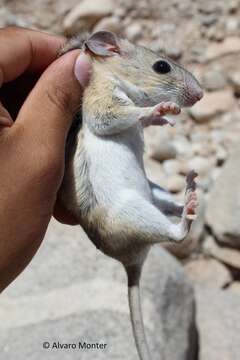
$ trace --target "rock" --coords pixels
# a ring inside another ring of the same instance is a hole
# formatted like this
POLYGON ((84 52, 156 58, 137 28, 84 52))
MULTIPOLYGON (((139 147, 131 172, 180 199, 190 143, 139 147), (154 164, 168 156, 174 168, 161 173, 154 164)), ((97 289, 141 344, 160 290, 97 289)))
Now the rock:
POLYGON ((221 10, 221 8, 219 4, 215 1, 210 2, 208 1, 200 1, 198 4, 198 8, 201 13, 208 14, 212 14, 219 13, 221 10))
POLYGON ((239 52, 240 52, 240 38, 232 36, 233 37, 227 37, 226 39, 219 43, 212 43, 206 50, 204 58, 205 61, 211 61, 217 58, 230 54, 235 54, 239 52))
POLYGON ((188 173, 190 169, 189 170, 189 165, 187 161, 181 161, 180 164, 180 174, 185 175, 185 177, 188 173))
POLYGON ((186 185, 185 178, 182 176, 177 174, 169 177, 167 181, 167 190, 173 193, 177 193, 182 191, 185 187, 186 185))
POLYGON ((205 89, 212 91, 219 90, 225 87, 226 85, 226 79, 223 73, 223 69, 222 71, 215 70, 211 70, 204 74, 204 75, 202 79, 202 83, 205 89))
POLYGON ((160 163, 155 160, 148 158, 145 155, 144 163, 146 174, 149 180, 163 187, 167 187, 166 186, 167 181, 166 176, 160 163))
POLYGON ((172 139, 172 144, 175 148, 178 155, 181 156, 186 156, 184 157, 189 158, 191 157, 193 153, 191 144, 189 140, 184 136, 180 135, 178 135, 172 139))
POLYGON ((115 5, 113 0, 84 0, 74 7, 66 16, 63 22, 64 31, 68 34, 73 34, 83 29, 90 29, 95 25, 97 21, 104 17, 110 15, 114 11, 115 5))
POLYGON ((153 145, 151 149, 149 155, 150 156, 154 159, 161 162, 165 160, 172 159, 174 159, 176 156, 176 150, 174 146, 168 141, 162 141, 161 143, 157 143, 153 145))
POLYGON ((228 288, 228 292, 232 292, 237 295, 240 296, 240 282, 238 281, 234 281, 228 288))
POLYGON ((198 196, 198 200, 199 204, 197 210, 197 217, 195 221, 193 222, 189 233, 185 239, 180 243, 179 244, 171 243, 170 243, 165 246, 166 248, 171 254, 180 259, 186 258, 192 254, 198 247, 204 230, 205 214, 205 200, 203 194, 199 189, 197 192, 198 196))
POLYGON ((213 161, 210 160, 212 159, 208 159, 200 156, 195 156, 188 162, 189 170, 193 169, 194 170, 198 173, 199 176, 204 177, 209 175, 212 167, 214 166, 213 161))
POLYGON ((33 27, 33 24, 27 19, 21 16, 17 15, 16 15, 10 11, 8 11, 8 9, 4 7, 1 7, 0 10, 0 27, 12 26, 27 27, 33 27))
MULTIPOLYGON (((18 359, 22 360, 26 359, 31 360, 44 359, 58 360, 79 359, 83 360, 94 359, 98 360, 113 359, 120 360, 124 358, 131 360, 138 360, 132 337, 130 326, 129 317, 125 314, 107 310, 108 309, 104 309, 81 312, 59 318, 53 320, 30 324, 17 328, 8 329, 6 332, 0 331, 0 348, 5 360, 15 360, 18 353, 18 359), (79 349, 79 344, 89 343, 92 344, 97 343, 102 344, 106 348, 98 349, 79 349), (53 348, 57 343, 64 344, 73 344, 74 348, 65 349, 57 348, 53 348), (9 344, 8 335, 11 334, 14 344, 9 344), (45 342, 49 343, 49 349, 44 348, 45 342)), ((148 335, 154 335, 149 330, 148 335)), ((54 299, 58 304, 58 298, 54 299)))
MULTIPOLYGON (((219 42, 224 40, 226 36, 225 30, 223 25, 217 22, 217 23, 205 29, 206 31, 206 35, 209 40, 213 40, 214 41, 219 42)), ((205 52, 200 55, 202 55, 201 58, 203 61, 204 62, 206 62, 205 56, 205 52)), ((208 44, 207 46, 209 46, 208 44)))
POLYGON ((237 109, 236 109, 231 112, 227 113, 221 118, 221 122, 224 126, 224 130, 223 135, 224 135, 222 143, 223 145, 228 151, 230 153, 235 147, 239 142, 239 138, 240 124, 239 120, 240 114, 240 108, 239 108, 237 109))
POLYGON ((111 31, 117 34, 121 34, 122 30, 121 28, 121 24, 119 18, 115 16, 111 16, 113 17, 107 17, 100 20, 95 26, 93 31, 96 32, 102 30, 103 30, 111 31))
MULTIPOLYGON (((138 360, 131 330, 127 297, 126 277, 123 269, 119 263, 98 252, 78 227, 71 228, 52 221, 44 242, 33 261, 11 286, 1 295, 0 304, 0 349, 2 357, 9 360, 15 360, 17 355, 19 360, 35 360, 46 357, 53 359, 69 359, 69 351, 71 356, 87 360, 92 357, 93 351, 70 350, 48 350, 42 348, 43 342, 48 341, 51 347, 54 342, 78 344, 79 341, 107 343, 106 349, 95 351, 93 357, 99 360, 108 359, 121 359, 138 360)), ((195 359, 197 351, 197 332, 195 324, 195 308, 193 290, 182 269, 178 262, 159 246, 155 246, 151 251, 144 268, 142 280, 142 297, 145 327, 151 351, 153 355, 153 360, 159 359, 159 354, 163 353, 166 360, 195 359)))
POLYGON ((211 191, 210 194, 207 206, 207 222, 220 243, 240 249, 240 199, 239 195, 240 191, 240 174, 239 170, 240 156, 240 147, 238 143, 233 152, 223 166, 222 171, 211 191))
POLYGON ((180 162, 178 160, 174 159, 171 159, 164 161, 162 166, 164 171, 166 174, 167 175, 174 175, 179 173, 181 168, 180 162))
POLYGON ((116 8, 114 12, 115 16, 120 17, 118 18, 122 18, 126 17, 126 14, 127 10, 126 6, 124 7, 122 7, 116 8))
POLYGON ((218 115, 228 111, 232 109, 234 105, 234 98, 232 92, 228 90, 215 91, 217 92, 206 93, 201 101, 194 105, 189 111, 191 116, 196 122, 200 123, 208 121, 218 115))
POLYGON ((229 13, 234 14, 239 8, 239 0, 230 0, 227 4, 228 9, 229 13))
POLYGON ((202 25, 208 27, 212 26, 213 25, 217 22, 219 17, 218 14, 204 14, 200 17, 202 25))
POLYGON ((197 143, 202 143, 206 142, 206 139, 208 142, 209 134, 210 136, 208 127, 204 126, 202 127, 194 127, 194 132, 190 133, 191 139, 191 140, 194 144, 197 143))
POLYGON ((231 74, 230 73, 229 79, 234 91, 237 95, 240 95, 240 72, 235 72, 231 74))
POLYGON ((217 164, 218 166, 222 166, 227 159, 227 157, 228 153, 227 153, 226 149, 223 148, 225 147, 218 146, 216 149, 216 156, 217 164))
POLYGON ((184 267, 187 274, 192 283, 196 285, 200 285, 204 287, 218 288, 222 288, 228 284, 232 281, 231 272, 222 264, 214 259, 199 259, 190 260, 184 267))
MULTIPOLYGON (((197 358, 198 341, 197 332, 194 319, 195 317, 195 304, 193 290, 183 271, 182 267, 178 267, 179 263, 175 261, 164 251, 153 248, 147 261, 144 272, 143 283, 143 291, 145 286, 151 291, 154 301, 156 301, 156 313, 153 313, 152 320, 155 326, 155 331, 159 331, 159 323, 164 324, 164 330, 162 339, 160 334, 155 338, 158 342, 156 351, 152 360, 159 360, 159 350, 164 342, 164 359, 169 360, 178 360, 182 359, 191 360, 197 358), (164 258, 172 261, 167 263, 165 262, 164 258), (161 314, 158 320, 156 314, 161 314), (178 336, 178 341, 176 341, 175 334, 178 336), (174 271, 175 265, 177 267, 174 271)), ((147 296, 143 294, 143 298, 147 296)))
MULTIPOLYGON (((193 142, 192 147, 192 148, 194 155, 197 155, 201 157, 201 158, 205 158, 210 156, 212 151, 211 147, 208 141, 203 141, 201 142, 193 142)), ((194 141, 193 138, 192 141, 194 141)))
POLYGON ((161 41, 158 39, 157 39, 151 42, 151 50, 157 52, 161 52, 165 51, 165 48, 161 41))
POLYGON ((138 39, 141 36, 142 32, 142 27, 140 23, 134 22, 136 23, 132 23, 127 27, 126 31, 126 35, 129 40, 134 41, 138 39))
POLYGON ((224 247, 218 245, 211 236, 209 236, 205 239, 204 246, 204 250, 205 254, 210 255, 215 258, 227 265, 232 267, 233 268, 240 269, 240 252, 237 250, 224 247))
POLYGON ((231 17, 227 19, 225 27, 226 28, 226 32, 227 36, 233 36, 237 34, 239 26, 239 19, 237 18, 231 17))
POLYGON ((146 149, 147 155, 154 159, 161 162, 165 160, 171 159, 176 157, 176 150, 172 142, 171 136, 167 129, 162 128, 158 129, 151 127, 153 128, 150 128, 146 129, 145 133, 146 149))
POLYGON ((172 42, 171 45, 165 45, 165 47, 166 55, 171 58, 175 60, 179 60, 181 58, 183 51, 183 47, 180 41, 175 41, 174 44, 172 42))
POLYGON ((196 291, 197 309, 197 320, 200 337, 200 352, 199 360, 234 360, 239 358, 240 348, 240 307, 239 296, 236 295, 227 290, 215 289, 208 289, 201 287, 197 287, 196 291))
POLYGON ((212 130, 210 134, 211 139, 214 143, 218 144, 222 144, 224 141, 224 134, 223 129, 214 129, 216 130, 212 130))
POLYGON ((220 176, 221 172, 221 168, 219 167, 217 167, 213 169, 211 173, 211 186, 213 186, 213 184, 218 180, 216 179, 220 176))
MULTIPOLYGON (((192 56, 191 59, 198 62, 204 62, 204 56, 203 54, 205 53, 206 47, 208 44, 208 42, 204 39, 200 38, 199 40, 192 44, 191 51, 192 56)), ((211 27, 210 29, 212 29, 211 27)))

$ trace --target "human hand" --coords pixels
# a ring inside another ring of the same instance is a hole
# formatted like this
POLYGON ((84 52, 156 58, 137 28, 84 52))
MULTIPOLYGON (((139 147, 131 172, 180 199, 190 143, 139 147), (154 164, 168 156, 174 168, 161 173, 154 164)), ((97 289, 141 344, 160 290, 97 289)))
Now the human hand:
MULTIPOLYGON (((83 54, 79 55, 80 50, 75 50, 55 60, 59 49, 63 43, 64 39, 35 31, 18 28, 0 29, 0 162, 1 166, 0 175, 0 289, 4 289, 28 264, 38 249, 44 236, 55 206, 58 189, 61 183, 64 169, 65 140, 74 115, 80 104, 83 87, 87 84, 91 68, 90 60, 83 54)), ((70 222, 61 210, 57 207, 56 213, 59 220, 70 222)))

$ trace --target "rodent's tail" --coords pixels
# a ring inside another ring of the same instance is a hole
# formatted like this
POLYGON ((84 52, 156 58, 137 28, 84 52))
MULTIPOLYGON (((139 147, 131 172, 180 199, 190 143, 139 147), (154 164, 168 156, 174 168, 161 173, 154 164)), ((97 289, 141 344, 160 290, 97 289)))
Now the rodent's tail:
POLYGON ((133 266, 125 267, 127 273, 128 279, 128 296, 131 320, 133 331, 135 342, 137 349, 140 360, 151 360, 150 352, 148 346, 145 333, 141 306, 140 291, 139 286, 141 274, 142 264, 134 265, 133 266))

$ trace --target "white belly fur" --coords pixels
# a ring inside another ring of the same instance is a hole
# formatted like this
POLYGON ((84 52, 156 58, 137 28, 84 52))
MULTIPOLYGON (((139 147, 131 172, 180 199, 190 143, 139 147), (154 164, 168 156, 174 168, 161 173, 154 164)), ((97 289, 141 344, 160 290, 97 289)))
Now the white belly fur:
POLYGON ((132 193, 137 193, 150 200, 151 196, 150 191, 143 166, 143 147, 144 147, 142 130, 138 125, 116 135, 106 136, 97 136, 85 128, 84 141, 84 146, 89 167, 89 179, 91 183, 98 203, 104 207, 108 207, 121 200, 122 196, 132 193))

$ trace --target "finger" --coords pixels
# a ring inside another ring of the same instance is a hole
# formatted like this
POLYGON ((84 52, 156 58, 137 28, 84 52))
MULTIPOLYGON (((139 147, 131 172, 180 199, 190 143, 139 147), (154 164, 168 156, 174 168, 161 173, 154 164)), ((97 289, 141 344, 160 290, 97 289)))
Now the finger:
POLYGON ((0 104, 0 129, 1 131, 1 127, 10 127, 13 123, 13 121, 10 115, 6 109, 2 106, 1 101, 0 104))
POLYGON ((9 28, 0 29, 0 87, 3 83, 11 81, 27 70, 34 72, 42 72, 56 57, 60 47, 64 44, 64 38, 50 35, 42 32, 15 27, 7 27, 9 28))
POLYGON ((54 208, 53 215, 55 219, 61 223, 69 225, 78 225, 79 223, 75 217, 69 211, 65 209, 59 201, 58 199, 57 201, 54 208))
POLYGON ((83 53, 79 55, 79 50, 75 50, 62 56, 49 66, 42 75, 23 105, 20 111, 14 126, 19 126, 24 128, 24 132, 28 138, 33 137, 36 141, 36 146, 40 143, 49 146, 60 146, 64 149, 66 136, 72 121, 73 117, 80 105, 83 87, 86 86, 91 70, 91 58, 83 53))

